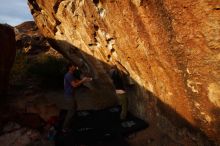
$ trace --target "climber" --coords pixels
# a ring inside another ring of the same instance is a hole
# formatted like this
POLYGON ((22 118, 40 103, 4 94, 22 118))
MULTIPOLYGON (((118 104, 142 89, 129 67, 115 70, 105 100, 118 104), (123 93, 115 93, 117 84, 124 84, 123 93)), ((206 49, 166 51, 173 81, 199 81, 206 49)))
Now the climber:
POLYGON ((92 80, 92 78, 88 77, 82 77, 84 78, 80 79, 79 75, 78 78, 75 72, 77 71, 77 67, 73 64, 71 63, 67 65, 67 70, 68 70, 64 77, 64 94, 65 108, 67 111, 62 128, 62 131, 65 132, 69 131, 71 127, 71 126, 74 122, 75 118, 74 120, 75 113, 77 109, 77 105, 75 97, 75 91, 77 88, 78 87, 84 83, 88 82, 92 80))

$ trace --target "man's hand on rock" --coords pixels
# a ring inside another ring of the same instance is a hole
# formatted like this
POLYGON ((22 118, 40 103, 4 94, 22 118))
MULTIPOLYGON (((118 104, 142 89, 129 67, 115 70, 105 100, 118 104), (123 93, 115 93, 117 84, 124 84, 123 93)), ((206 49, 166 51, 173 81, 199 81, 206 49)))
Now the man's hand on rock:
POLYGON ((93 81, 92 80, 92 78, 90 77, 83 77, 82 81, 85 82, 93 81))

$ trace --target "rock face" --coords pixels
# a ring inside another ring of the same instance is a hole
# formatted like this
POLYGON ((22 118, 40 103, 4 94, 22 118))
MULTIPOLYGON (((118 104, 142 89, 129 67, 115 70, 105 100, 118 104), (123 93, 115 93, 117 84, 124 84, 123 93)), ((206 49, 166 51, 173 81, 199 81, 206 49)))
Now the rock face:
POLYGON ((14 28, 8 25, 0 24, 0 45, 1 43, 0 50, 0 97, 6 94, 7 92, 9 78, 9 74, 14 61, 16 50, 15 37, 14 28))
POLYGON ((17 49, 21 50, 27 54, 33 55, 48 51, 50 48, 50 46, 47 41, 44 37, 39 31, 35 23, 36 22, 31 21, 27 21, 15 27, 16 33, 16 43, 17 49))
POLYGON ((122 0, 124 1, 112 0, 107 1, 101 0, 77 0, 73 1, 67 0, 29 0, 29 5, 37 25, 44 35, 49 39, 51 44, 58 50, 77 64, 89 72, 92 72, 92 76, 96 79, 96 88, 99 84, 99 93, 105 90, 109 91, 108 95, 112 95, 113 89, 105 70, 114 64, 126 74, 133 85, 129 92, 129 107, 132 112, 150 122, 155 124, 165 132, 169 132, 170 126, 174 125, 180 128, 191 127, 198 129, 212 140, 219 143, 220 127, 220 65, 220 19, 219 2, 207 0, 202 1, 196 0, 175 1, 167 0, 122 0))

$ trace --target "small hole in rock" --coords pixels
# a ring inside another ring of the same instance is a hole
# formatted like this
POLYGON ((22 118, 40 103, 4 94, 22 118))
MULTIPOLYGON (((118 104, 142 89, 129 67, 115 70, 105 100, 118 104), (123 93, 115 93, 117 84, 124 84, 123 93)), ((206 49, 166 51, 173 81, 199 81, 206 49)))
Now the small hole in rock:
POLYGON ((214 10, 220 10, 220 8, 214 8, 214 10))
POLYGON ((99 2, 99 0, 93 0, 94 4, 97 6, 99 2))
POLYGON ((115 49, 113 47, 111 50, 111 53, 115 52, 115 49))
POLYGON ((97 31, 99 28, 97 25, 94 25, 94 29, 97 31))

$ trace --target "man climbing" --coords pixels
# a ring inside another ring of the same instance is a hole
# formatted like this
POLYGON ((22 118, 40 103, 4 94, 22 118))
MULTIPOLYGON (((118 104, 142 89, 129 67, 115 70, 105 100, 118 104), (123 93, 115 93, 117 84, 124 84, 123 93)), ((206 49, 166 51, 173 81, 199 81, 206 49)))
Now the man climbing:
POLYGON ((77 105, 75 97, 75 89, 84 83, 88 82, 92 80, 93 79, 88 77, 84 77, 81 79, 78 77, 76 77, 76 74, 73 74, 77 71, 77 67, 73 64, 71 63, 67 65, 67 70, 68 70, 64 77, 64 94, 65 108, 67 111, 67 113, 65 117, 62 130, 64 132, 68 132, 66 131, 70 130, 72 124, 74 124, 74 119, 75 113, 77 109, 77 105))

